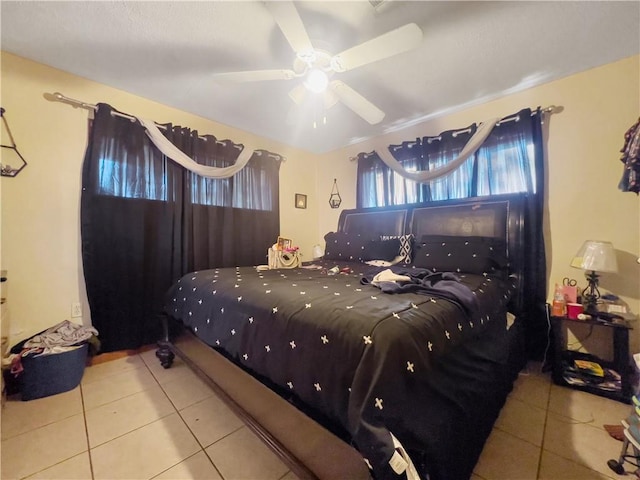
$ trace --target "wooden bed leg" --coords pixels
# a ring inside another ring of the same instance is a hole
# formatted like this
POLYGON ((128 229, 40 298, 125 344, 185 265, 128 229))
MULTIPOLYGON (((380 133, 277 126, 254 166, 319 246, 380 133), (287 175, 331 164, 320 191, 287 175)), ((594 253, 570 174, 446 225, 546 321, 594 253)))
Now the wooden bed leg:
POLYGON ((167 369, 170 368, 173 362, 175 355, 171 349, 170 344, 168 319, 166 315, 162 315, 163 333, 164 335, 162 340, 158 341, 158 349, 155 353, 161 364, 163 368, 167 369))

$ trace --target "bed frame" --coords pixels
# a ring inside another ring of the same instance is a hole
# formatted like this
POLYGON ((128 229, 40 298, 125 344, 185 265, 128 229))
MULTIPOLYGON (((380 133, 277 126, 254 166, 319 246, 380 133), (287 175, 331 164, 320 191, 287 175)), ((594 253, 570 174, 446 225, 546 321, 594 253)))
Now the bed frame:
MULTIPOLYGON (((170 367, 176 355, 201 377, 225 402, 272 450, 300 479, 324 479, 347 478, 354 480, 372 478, 360 453, 220 353, 204 343, 184 328, 176 327, 166 315, 163 319, 165 330, 164 339, 159 342, 156 354, 164 368, 170 367)), ((406 234, 475 235, 499 238, 505 240, 508 250, 510 273, 520 285, 526 284, 523 257, 523 234, 525 222, 525 198, 516 195, 459 200, 390 208, 349 209, 341 211, 337 230, 349 233, 366 232, 383 232, 390 235, 406 234)), ((524 342, 524 326, 517 322, 508 332, 509 340, 510 386, 526 361, 524 342)), ((517 317, 525 304, 523 289, 519 288, 511 301, 509 310, 517 317)))

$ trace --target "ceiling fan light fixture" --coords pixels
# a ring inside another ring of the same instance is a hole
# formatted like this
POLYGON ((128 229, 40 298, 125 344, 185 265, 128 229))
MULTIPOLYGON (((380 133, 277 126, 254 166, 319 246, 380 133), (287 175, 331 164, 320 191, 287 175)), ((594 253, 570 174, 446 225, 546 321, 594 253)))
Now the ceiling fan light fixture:
POLYGON ((310 65, 316 62, 317 60, 317 55, 315 50, 308 50, 306 51, 302 51, 297 53, 296 56, 299 60, 308 65, 310 65))
POLYGON ((330 59, 330 65, 331 69, 338 73, 343 72, 347 69, 346 68, 338 54, 330 59))
POLYGON ((329 81, 327 74, 323 71, 318 69, 311 69, 307 75, 304 84, 306 88, 315 93, 320 93, 324 92, 327 88, 329 81))
MULTIPOLYGON (((263 1, 295 55, 292 69, 272 70, 262 70, 222 73, 214 75, 217 81, 251 82, 256 81, 302 79, 288 94, 297 105, 314 106, 316 112, 323 108, 325 112, 339 101, 371 125, 379 124, 385 118, 385 113, 370 101, 352 88, 338 80, 330 80, 335 74, 345 72, 407 51, 417 47, 423 42, 423 32, 416 23, 409 23, 333 55, 328 51, 314 47, 296 6, 294 0, 263 1), (323 94, 321 98, 317 94, 312 103, 307 92, 323 94)), ((372 6, 377 9, 382 5, 392 3, 392 0, 370 0, 372 6)))

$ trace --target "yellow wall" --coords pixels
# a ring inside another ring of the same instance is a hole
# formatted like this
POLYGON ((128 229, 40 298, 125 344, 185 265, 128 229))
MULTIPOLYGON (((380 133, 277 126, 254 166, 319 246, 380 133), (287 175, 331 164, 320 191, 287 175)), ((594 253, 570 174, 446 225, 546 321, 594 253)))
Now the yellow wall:
MULTIPOLYGON (((586 285, 582 272, 568 266, 571 259, 585 239, 610 240, 617 250, 619 269, 618 274, 603 274, 600 281, 603 289, 618 294, 628 303, 635 314, 640 313, 640 265, 634 262, 640 253, 640 201, 635 194, 620 192, 617 187, 623 171, 619 150, 623 147, 623 135, 640 116, 640 56, 634 56, 482 104, 328 154, 321 160, 328 168, 318 172, 318 195, 328 197, 333 179, 337 177, 344 208, 354 208, 356 164, 348 159, 360 152, 367 152, 426 135, 436 135, 444 130, 457 128, 498 116, 505 116, 526 107, 557 105, 563 107, 564 111, 552 115, 548 122, 547 163, 547 199, 545 231, 549 284, 551 288, 565 276, 578 279, 581 286, 586 285)), ((335 228, 339 212, 320 202, 319 230, 321 234, 335 228)), ((640 325, 635 325, 632 344, 635 352, 640 344, 640 325)))
MULTIPOLYGON (((89 322, 80 251, 79 212, 82 162, 87 140, 87 110, 73 108, 64 104, 45 100, 43 94, 58 91, 69 97, 92 103, 107 102, 118 110, 164 122, 172 122, 215 135, 219 139, 229 139, 281 154, 287 158, 280 171, 281 234, 294 240, 301 248, 306 258, 310 258, 312 246, 317 242, 316 156, 311 154, 217 123, 3 52, 1 62, 1 103, 18 148, 29 164, 16 178, 1 178, 1 268, 8 271, 8 303, 2 307, 7 309, 12 335, 11 343, 70 317, 72 302, 83 302, 83 322, 89 322), (294 193, 308 194, 307 210, 294 209, 294 193)), ((2 162, 14 165, 18 164, 3 150, 2 162)))

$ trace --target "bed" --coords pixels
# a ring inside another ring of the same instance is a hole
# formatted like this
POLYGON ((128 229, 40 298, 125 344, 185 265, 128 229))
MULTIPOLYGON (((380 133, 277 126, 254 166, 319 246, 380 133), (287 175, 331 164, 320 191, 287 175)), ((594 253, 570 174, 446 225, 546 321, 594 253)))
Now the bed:
POLYGON ((245 421, 302 478, 405 478, 406 458, 410 458, 420 479, 468 479, 487 437, 524 361, 524 329, 519 319, 525 296, 523 266, 524 197, 502 196, 379 209, 343 209, 336 232, 327 233, 324 258, 302 268, 259 271, 254 267, 220 268, 189 273, 177 281, 167 294, 167 334, 156 355, 167 369, 175 353, 204 377, 245 421), (412 260, 392 265, 366 261, 391 254, 412 260))

